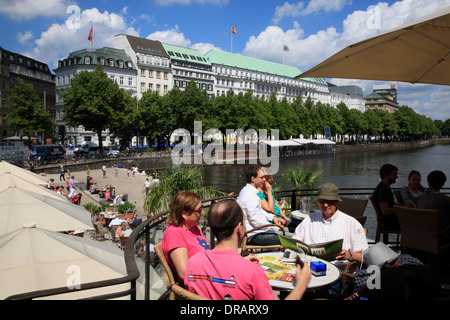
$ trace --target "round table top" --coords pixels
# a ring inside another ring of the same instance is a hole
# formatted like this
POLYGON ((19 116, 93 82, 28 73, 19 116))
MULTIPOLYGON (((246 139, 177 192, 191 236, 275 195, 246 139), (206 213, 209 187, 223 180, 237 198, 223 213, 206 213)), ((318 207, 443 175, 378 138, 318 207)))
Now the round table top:
MULTIPOLYGON (((310 281, 307 286, 308 289, 314 289, 329 285, 335 282, 339 279, 341 275, 341 271, 335 266, 329 262, 319 258, 312 256, 307 256, 306 259, 309 263, 311 262, 320 261, 326 265, 326 274, 323 276, 318 276, 312 275, 310 281)), ((269 279, 269 282, 272 287, 277 290, 292 290, 294 286, 293 282, 277 280, 269 279)), ((277 260, 271 262, 280 262, 283 256, 283 252, 265 252, 256 256, 263 257, 272 257, 277 260)), ((290 273, 295 275, 296 271, 296 267, 294 266, 286 273, 290 273)), ((301 259, 305 262, 305 259, 301 259)))

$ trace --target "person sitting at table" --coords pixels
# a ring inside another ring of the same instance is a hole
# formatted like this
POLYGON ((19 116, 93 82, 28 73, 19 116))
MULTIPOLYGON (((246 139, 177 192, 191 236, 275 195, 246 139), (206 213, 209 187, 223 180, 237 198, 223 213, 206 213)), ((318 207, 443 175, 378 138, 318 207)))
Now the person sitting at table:
MULTIPOLYGON (((217 244, 213 250, 201 251, 187 261, 184 277, 184 282, 186 289, 201 296, 215 300, 272 300, 276 298, 268 279, 262 267, 258 264, 258 260, 253 261, 245 258, 238 254, 238 248, 245 233, 244 214, 239 204, 235 200, 227 199, 213 204, 208 214, 208 224, 217 239, 217 244)), ((295 286, 285 300, 296 300, 301 299, 311 278, 310 266, 306 262, 303 268, 297 265, 295 286)))
POLYGON ((287 226, 289 225, 290 221, 281 209, 274 196, 274 192, 271 183, 273 180, 273 176, 267 168, 261 168, 261 169, 265 176, 265 186, 258 186, 258 191, 259 191, 258 195, 261 200, 261 205, 262 209, 268 212, 274 214, 278 218, 284 220, 284 225, 287 226))
POLYGON ((336 260, 361 261, 363 251, 368 248, 368 243, 362 225, 354 218, 338 210, 339 204, 342 200, 339 195, 339 189, 334 183, 325 183, 318 187, 318 201, 320 212, 310 214, 299 224, 295 230, 294 238, 309 244, 316 244, 336 240, 343 239, 342 251, 336 256, 336 260))
POLYGON ((120 226, 123 222, 127 222, 126 221, 117 217, 113 218, 115 219, 112 219, 108 226, 109 228, 113 228, 115 226, 120 226))
POLYGON ((164 233, 162 243, 162 248, 166 259, 174 271, 175 277, 181 281, 184 279, 184 274, 186 263, 192 256, 201 251, 210 249, 210 245, 198 227, 198 224, 203 214, 201 198, 197 193, 185 190, 179 192, 172 201, 169 213, 167 219, 168 226, 164 233))
MULTIPOLYGON (((381 214, 382 214, 383 226, 391 230, 400 230, 400 225, 394 209, 395 200, 391 189, 391 185, 395 183, 398 177, 398 168, 391 164, 385 164, 380 168, 379 172, 381 180, 375 189, 372 196, 374 201, 375 205, 381 214)), ((387 240, 387 238, 383 240, 387 240)))
MULTIPOLYGON (((450 197, 440 193, 441 188, 443 187, 446 181, 446 175, 442 171, 436 170, 429 173, 427 177, 427 181, 429 186, 429 192, 422 193, 417 200, 417 208, 424 209, 437 209, 439 218, 438 217, 439 230, 443 230, 449 227, 450 227, 450 197)), ((446 244, 450 242, 450 231, 448 228, 447 232, 440 235, 440 244, 446 244)))
POLYGON ((124 237, 125 233, 125 232, 128 228, 128 226, 127 222, 123 221, 125 222, 121 222, 120 226, 117 228, 116 233, 119 238, 122 237, 124 237))
POLYGON ((411 170, 408 176, 408 185, 401 188, 401 197, 406 207, 416 207, 417 199, 426 189, 421 185, 421 174, 415 170, 411 170))
MULTIPOLYGON (((255 228, 272 223, 282 226, 284 225, 284 220, 277 217, 273 214, 262 209, 261 204, 261 200, 258 196, 258 188, 263 188, 265 185, 265 176, 260 167, 254 166, 249 166, 246 171, 246 178, 247 184, 240 192, 237 202, 241 207, 244 213, 246 230, 250 231, 255 228)), ((265 246, 268 245, 275 245, 280 244, 280 241, 277 232, 280 228, 273 226, 275 227, 270 227, 259 229, 248 234, 248 244, 265 246)))

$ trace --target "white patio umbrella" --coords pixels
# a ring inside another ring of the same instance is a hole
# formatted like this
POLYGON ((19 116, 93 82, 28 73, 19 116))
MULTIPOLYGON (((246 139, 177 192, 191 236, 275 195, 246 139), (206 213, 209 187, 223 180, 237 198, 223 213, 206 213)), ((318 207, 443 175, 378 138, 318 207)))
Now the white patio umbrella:
POLYGON ((393 30, 380 35, 351 45, 309 70, 295 78, 316 77, 399 81, 413 83, 423 83, 445 85, 450 85, 450 6, 435 13, 401 26, 393 30))
POLYGON ((24 179, 35 184, 38 184, 43 185, 47 183, 46 179, 43 177, 30 171, 16 166, 9 163, 5 161, 1 161, 0 164, 0 176, 2 176, 6 174, 10 174, 17 177, 24 179))
MULTIPOLYGON (((58 288, 75 288, 79 285, 100 281, 121 278, 126 276, 126 270, 123 251, 116 246, 88 239, 58 233, 39 228, 34 224, 28 224, 13 232, 0 236, 0 296, 0 300, 16 295, 37 291, 58 288)), ((43 299, 78 299, 127 290, 131 287, 128 283, 114 286, 69 293, 55 296, 50 296, 43 299)))
POLYGON ((43 228, 53 231, 86 230, 93 230, 94 228, 91 219, 91 214, 83 207, 68 202, 19 188, 15 186, 11 186, 0 191, 0 235, 8 233, 21 228, 24 223, 33 222, 38 224, 43 228))
POLYGON ((0 192, 13 186, 18 188, 36 193, 45 196, 60 200, 65 202, 69 202, 66 197, 44 187, 45 183, 41 181, 35 180, 31 177, 30 179, 22 178, 10 173, 6 173, 1 175, 0 176, 0 192))

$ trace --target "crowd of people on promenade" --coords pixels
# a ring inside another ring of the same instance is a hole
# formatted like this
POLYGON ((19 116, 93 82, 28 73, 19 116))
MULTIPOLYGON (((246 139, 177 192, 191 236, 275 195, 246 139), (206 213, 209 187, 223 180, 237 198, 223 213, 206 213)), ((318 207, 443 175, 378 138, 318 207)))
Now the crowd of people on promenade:
MULTIPOLYGON (((264 300, 277 298, 269 283, 268 279, 255 256, 242 257, 238 252, 244 235, 248 230, 248 244, 263 246, 277 246, 283 251, 279 235, 283 229, 293 223, 284 213, 285 207, 275 198, 271 184, 273 177, 267 169, 256 166, 248 166, 245 177, 247 182, 236 199, 232 198, 213 203, 207 215, 208 225, 217 242, 212 250, 204 233, 198 227, 204 213, 200 195, 187 190, 179 192, 173 199, 167 221, 168 226, 164 233, 162 244, 165 257, 174 272, 177 282, 184 285, 186 289, 206 298, 221 300, 228 299, 237 299, 264 300), (203 275, 217 279, 234 279, 230 282, 200 281, 197 275, 203 275), (255 230, 259 226, 271 226, 255 230)), ((334 258, 340 268, 354 262, 364 269, 364 256, 370 249, 365 230, 357 220, 339 209, 339 203, 343 201, 339 194, 339 187, 332 183, 328 182, 319 186, 317 198, 319 210, 305 217, 301 223, 295 226, 290 236, 309 244, 315 244, 342 239, 342 249, 334 258)), ((450 226, 450 198, 439 192, 447 180, 443 171, 433 171, 427 177, 428 188, 422 187, 420 172, 410 171, 408 178, 408 185, 401 188, 401 201, 396 202, 391 187, 396 182, 398 175, 398 168, 390 164, 386 164, 380 167, 380 182, 374 189, 372 196, 375 204, 382 214, 385 224, 395 228, 401 228, 395 215, 394 204, 399 204, 409 207, 437 209, 441 217, 441 229, 450 226)), ((300 299, 304 297, 311 274, 310 266, 297 264, 295 287, 285 299, 300 299)), ((327 288, 329 298, 342 295, 344 283, 339 282, 327 288)))

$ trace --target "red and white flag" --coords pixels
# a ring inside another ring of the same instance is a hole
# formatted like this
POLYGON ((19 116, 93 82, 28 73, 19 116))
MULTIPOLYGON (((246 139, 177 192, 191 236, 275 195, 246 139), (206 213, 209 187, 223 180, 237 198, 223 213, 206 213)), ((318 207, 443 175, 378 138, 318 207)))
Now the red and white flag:
POLYGON ((234 26, 232 26, 232 30, 230 31, 234 34, 237 34, 236 30, 234 26))
POLYGON ((93 28, 91 25, 91 27, 88 38, 89 41, 92 41, 93 37, 92 38, 93 32, 93 28))

